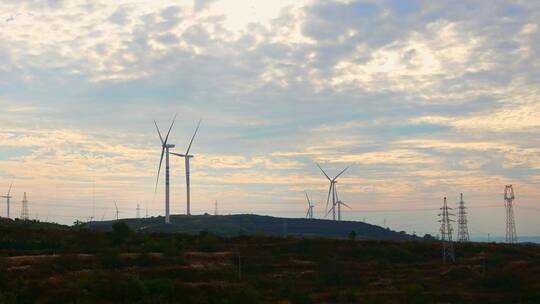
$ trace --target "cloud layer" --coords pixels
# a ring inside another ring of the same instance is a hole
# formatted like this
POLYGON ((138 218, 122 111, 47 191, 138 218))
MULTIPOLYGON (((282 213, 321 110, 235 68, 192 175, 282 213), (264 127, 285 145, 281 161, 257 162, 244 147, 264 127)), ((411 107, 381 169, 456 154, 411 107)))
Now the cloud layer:
MULTIPOLYGON (((239 1, 121 1, 2 1, 0 9, 0 93, 0 179, 7 187, 13 179, 18 198, 27 190, 36 212, 62 222, 110 213, 113 200, 118 200, 125 216, 134 216, 136 203, 149 208, 153 215, 162 213, 162 190, 154 197, 154 184, 159 154, 159 140, 151 124, 154 118, 164 127, 176 112, 180 118, 171 136, 179 151, 184 150, 198 118, 203 117, 203 127, 194 147, 193 173, 194 211, 209 212, 217 198, 224 213, 251 212, 291 216, 304 215, 303 189, 308 190, 318 201, 319 212, 322 216, 327 184, 314 163, 319 162, 333 174, 351 164, 339 185, 341 196, 354 209, 343 216, 349 219, 364 219, 379 224, 394 211, 413 210, 407 220, 394 217, 391 228, 436 234, 436 210, 445 194, 455 200, 464 191, 476 220, 474 233, 504 233, 503 209, 486 206, 502 205, 504 184, 515 183, 518 196, 518 212, 521 233, 540 234, 535 218, 538 208, 540 173, 540 86, 540 5, 530 1, 253 1, 248 5, 239 1), (499 222, 486 216, 494 212, 502 214, 499 222), (425 212, 430 212, 433 221, 426 223, 425 212)), ((173 158, 173 212, 184 212, 183 162, 173 158)))

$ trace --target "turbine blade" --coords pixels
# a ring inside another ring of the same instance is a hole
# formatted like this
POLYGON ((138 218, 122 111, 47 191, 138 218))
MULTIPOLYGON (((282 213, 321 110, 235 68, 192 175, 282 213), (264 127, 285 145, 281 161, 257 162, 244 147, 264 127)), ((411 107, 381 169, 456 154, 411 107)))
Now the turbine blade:
POLYGON ((198 123, 195 131, 191 139, 190 143, 186 152, 186 155, 189 155, 189 152, 195 137, 199 129, 201 122, 201 118, 198 123))
POLYGON ((350 206, 345 203, 342 202, 340 203, 350 209, 352 209, 350 206))
POLYGON ((334 208, 333 206, 330 210, 329 209, 325 216, 326 218, 334 208))
POLYGON ((10 192, 12 188, 13 183, 13 181, 10 185, 7 195, 8 196, 10 196, 10 192))
POLYGON ((334 179, 335 180, 349 168, 349 166, 347 167, 338 174, 334 179))
POLYGON ((176 113, 175 115, 169 129, 165 139, 164 141, 164 145, 167 144, 168 139, 171 131, 176 119, 177 115, 176 113))
POLYGON ((305 192, 304 190, 308 204, 309 205, 311 205, 311 203, 306 190, 305 192))
POLYGON ((327 200, 326 207, 325 209, 328 210, 329 201, 332 189, 333 184, 331 182, 329 189, 327 200))
POLYGON ((328 175, 326 173, 317 162, 316 164, 325 176, 326 176, 328 180, 332 181, 328 175))
POLYGON ((310 217, 309 216, 310 211, 309 208, 306 214, 306 218, 310 217))
POLYGON ((155 187, 155 191, 154 196, 157 192, 157 190, 160 174, 160 172, 162 164, 163 158, 165 151, 165 147, 162 147, 161 158, 160 156, 160 161, 157 174, 156 182, 155 187))
POLYGON ((164 144, 163 138, 160 131, 156 121, 154 119, 154 123, 159 136, 161 141, 162 145, 164 144))
POLYGON ((169 153, 180 157, 184 157, 187 155, 172 152, 169 153))

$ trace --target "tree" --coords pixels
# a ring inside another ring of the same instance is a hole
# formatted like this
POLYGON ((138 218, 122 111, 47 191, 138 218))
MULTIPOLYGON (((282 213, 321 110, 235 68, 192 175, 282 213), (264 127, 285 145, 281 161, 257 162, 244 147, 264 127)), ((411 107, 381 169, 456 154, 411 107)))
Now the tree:
POLYGON ((122 243, 126 241, 133 233, 133 232, 129 226, 124 222, 117 222, 112 225, 113 232, 112 230, 112 237, 114 242, 117 243, 122 243))
POLYGON ((357 235, 356 231, 352 230, 354 231, 351 231, 348 235, 348 239, 351 240, 355 240, 357 235))

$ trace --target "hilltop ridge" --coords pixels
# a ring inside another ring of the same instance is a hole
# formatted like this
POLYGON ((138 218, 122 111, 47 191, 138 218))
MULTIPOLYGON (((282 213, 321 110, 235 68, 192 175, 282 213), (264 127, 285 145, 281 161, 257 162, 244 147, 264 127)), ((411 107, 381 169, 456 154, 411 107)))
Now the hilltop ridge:
MULTIPOLYGON (((257 235, 282 236, 286 234, 290 236, 336 238, 342 239, 347 238, 350 232, 355 231, 357 239, 376 240, 414 240, 415 236, 362 222, 352 221, 335 221, 320 219, 284 218, 251 214, 240 214, 236 215, 193 215, 189 216, 183 215, 171 215, 171 224, 165 224, 163 216, 137 219, 120 219, 133 229, 144 232, 195 233, 202 231, 207 231, 220 236, 229 237, 243 235, 257 235)), ((110 230, 114 221, 102 221, 85 223, 86 228, 101 230, 110 230)))

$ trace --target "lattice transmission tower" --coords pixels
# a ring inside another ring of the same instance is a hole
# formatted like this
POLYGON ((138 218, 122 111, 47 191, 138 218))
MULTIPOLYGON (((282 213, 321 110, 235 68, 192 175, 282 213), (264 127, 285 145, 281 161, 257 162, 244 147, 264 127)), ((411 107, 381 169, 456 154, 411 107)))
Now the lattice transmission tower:
POLYGON ((448 207, 447 203, 447 199, 448 198, 444 197, 443 206, 444 207, 440 208, 441 212, 438 216, 442 218, 438 221, 441 223, 440 234, 441 232, 442 249, 442 253, 443 263, 446 263, 448 259, 453 262, 455 261, 455 257, 453 244, 452 237, 453 230, 451 222, 455 221, 451 219, 450 216, 454 216, 454 214, 448 212, 453 208, 448 207))
POLYGON ((468 242, 469 240, 469 235, 467 221, 467 214, 465 204, 463 198, 463 193, 461 193, 460 196, 460 200, 458 210, 458 236, 457 238, 458 242, 468 242))
POLYGON ((512 185, 506 185, 505 188, 504 199, 505 203, 506 215, 506 243, 517 243, 517 236, 516 232, 514 215, 513 206, 513 202, 515 198, 513 187, 512 185))
POLYGON ((21 217, 22 220, 29 220, 29 215, 28 204, 27 195, 25 191, 24 194, 22 202, 21 217))

